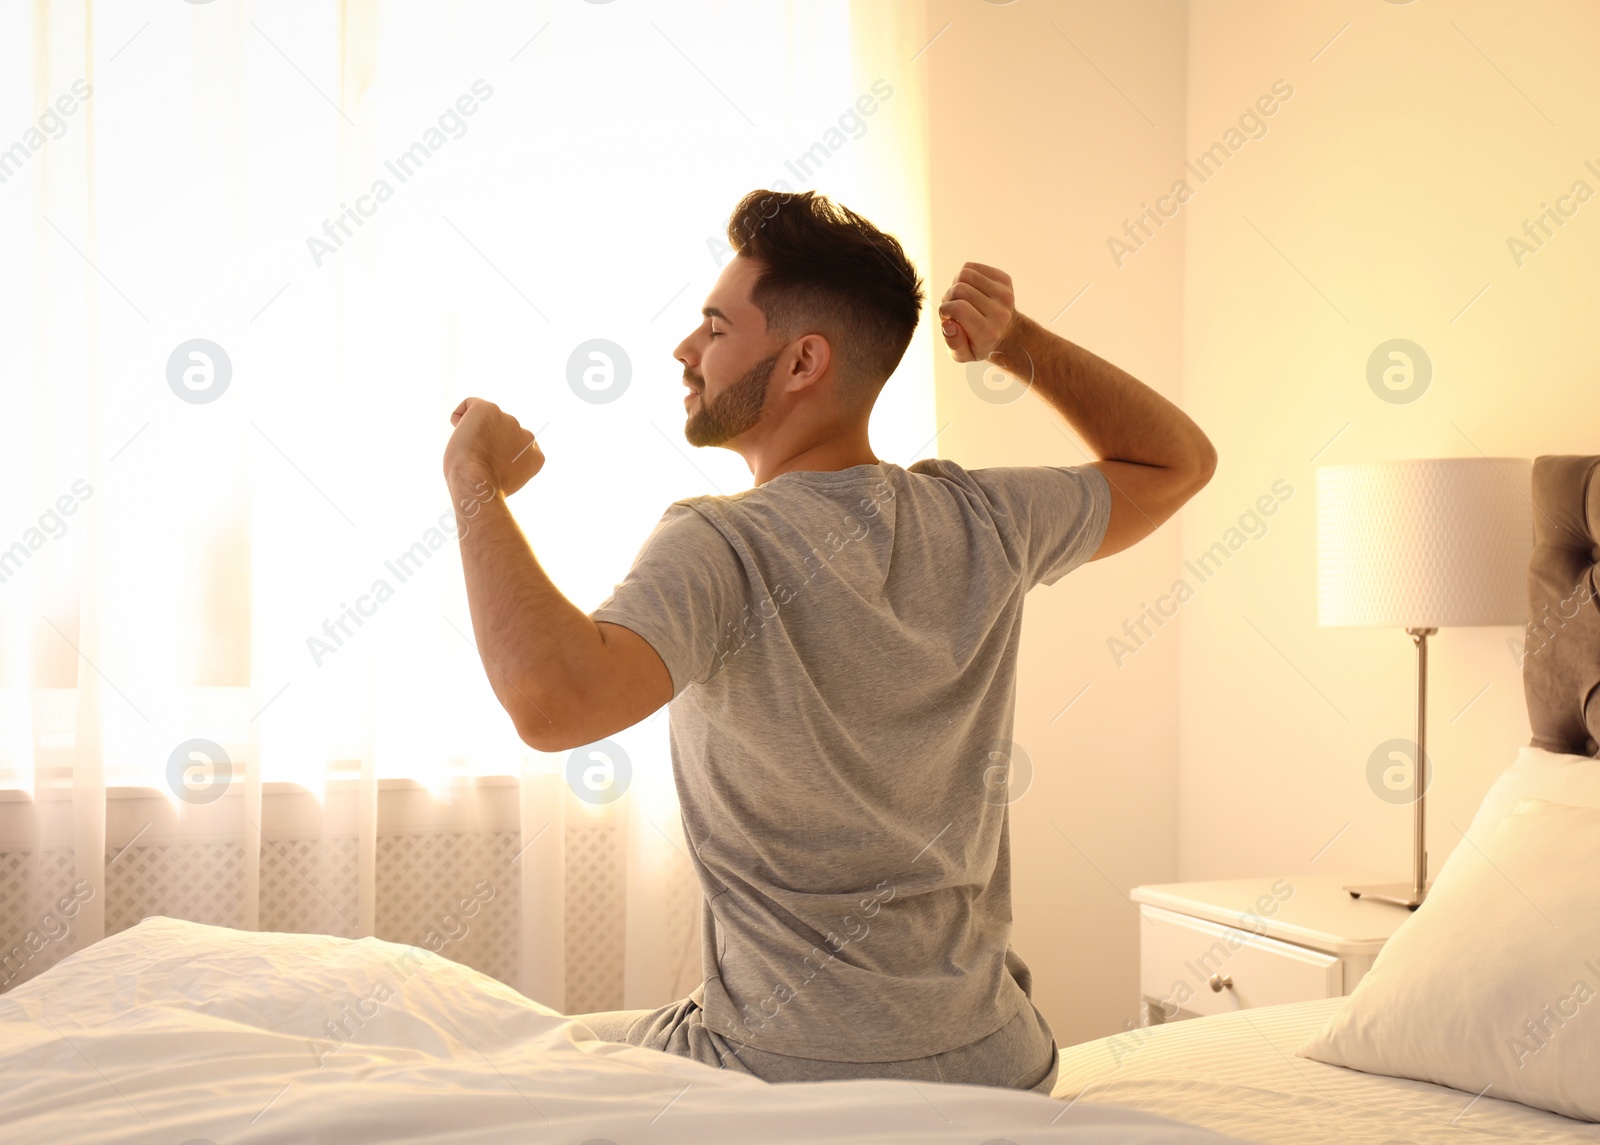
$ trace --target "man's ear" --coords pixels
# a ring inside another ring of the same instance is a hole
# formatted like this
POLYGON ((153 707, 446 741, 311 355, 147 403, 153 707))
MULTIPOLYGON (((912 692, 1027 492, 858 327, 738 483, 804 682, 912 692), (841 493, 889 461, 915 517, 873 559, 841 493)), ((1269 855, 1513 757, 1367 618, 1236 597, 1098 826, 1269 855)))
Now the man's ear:
POLYGON ((817 384, 827 373, 832 360, 831 346, 821 333, 810 333, 798 338, 793 344, 793 357, 782 379, 782 384, 786 393, 797 394, 817 384))

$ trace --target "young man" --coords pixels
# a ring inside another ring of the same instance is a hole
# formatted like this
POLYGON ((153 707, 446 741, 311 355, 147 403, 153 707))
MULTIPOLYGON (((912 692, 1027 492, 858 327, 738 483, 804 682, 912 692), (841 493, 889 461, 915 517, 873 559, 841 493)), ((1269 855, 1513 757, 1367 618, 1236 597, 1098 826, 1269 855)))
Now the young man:
POLYGON ((490 402, 468 398, 455 412, 443 469, 468 528, 461 551, 476 638, 490 681, 525 743, 551 753, 591 743, 636 723, 669 701, 672 760, 691 857, 703 890, 703 982, 689 997, 660 1009, 580 1016, 598 1037, 669 1051, 773 1081, 891 1077, 1050 1090, 1057 1069, 1054 1035, 1031 1001, 1031 972, 1012 949, 1006 774, 1013 719, 1015 666, 1025 592, 1148 536, 1210 479, 1216 455, 1204 433, 1178 409, 1136 379, 1017 313, 1008 274, 967 262, 940 303, 942 337, 957 362, 986 359, 1032 384, 1101 459, 1085 466, 967 469, 943 459, 901 467, 876 457, 867 438, 869 413, 918 326, 923 287, 897 240, 819 195, 754 191, 735 208, 727 232, 735 252, 706 301, 701 324, 681 343, 688 442, 736 450, 750 466, 755 488, 729 497, 692 497, 670 505, 612 596, 589 616, 570 604, 543 573, 504 503, 543 467, 534 436, 490 402))

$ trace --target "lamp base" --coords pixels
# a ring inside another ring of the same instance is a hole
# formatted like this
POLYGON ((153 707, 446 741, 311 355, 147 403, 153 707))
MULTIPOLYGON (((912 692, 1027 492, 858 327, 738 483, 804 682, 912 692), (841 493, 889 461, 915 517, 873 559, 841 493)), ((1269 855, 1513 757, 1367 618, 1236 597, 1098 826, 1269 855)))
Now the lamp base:
POLYGON ((1353 898, 1392 903, 1415 910, 1425 899, 1427 887, 1419 894, 1411 883, 1396 883, 1359 886, 1348 886, 1344 888, 1353 898))

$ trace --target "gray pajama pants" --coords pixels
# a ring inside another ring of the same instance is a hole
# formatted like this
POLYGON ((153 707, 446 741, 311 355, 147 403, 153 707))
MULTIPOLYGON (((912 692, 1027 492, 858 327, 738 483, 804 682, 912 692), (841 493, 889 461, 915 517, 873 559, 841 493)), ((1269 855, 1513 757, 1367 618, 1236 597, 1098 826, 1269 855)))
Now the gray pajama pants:
POLYGON ((1058 1074, 1059 1056, 1051 1028, 1039 1010, 1029 1003, 1016 1017, 992 1033, 972 1043, 928 1057, 888 1062, 857 1062, 822 1060, 771 1053, 723 1036, 703 1024, 703 1010, 690 998, 653 1010, 622 1010, 573 1015, 572 1019, 587 1025, 597 1038, 671 1053, 718 1067, 737 1070, 770 1082, 786 1082, 881 1078, 991 1086, 1036 1091, 1049 1096, 1058 1074))

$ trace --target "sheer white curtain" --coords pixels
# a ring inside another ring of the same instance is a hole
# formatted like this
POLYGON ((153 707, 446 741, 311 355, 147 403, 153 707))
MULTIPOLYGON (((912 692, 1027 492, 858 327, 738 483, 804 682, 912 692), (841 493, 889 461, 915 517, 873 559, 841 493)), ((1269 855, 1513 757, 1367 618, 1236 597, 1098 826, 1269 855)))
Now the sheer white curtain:
MULTIPOLYGON (((31 977, 73 950, 157 912, 231 926, 377 936, 433 947, 569 1011, 661 1004, 699 980, 694 888, 674 802, 662 715, 570 756, 530 752, 495 704, 473 646, 440 459, 451 409, 467 393, 491 397, 537 431, 549 463, 512 505, 550 575, 586 610, 607 595, 669 500, 749 487, 739 458, 684 443, 676 346, 729 253, 721 241, 731 205, 754 187, 817 188, 893 231, 927 272, 921 5, 815 0, 700 3, 151 3, 10 5, 0 20, 0 386, 0 987, 31 977)), ((926 321, 875 416, 876 447, 903 465, 935 451, 931 337, 926 321)))

